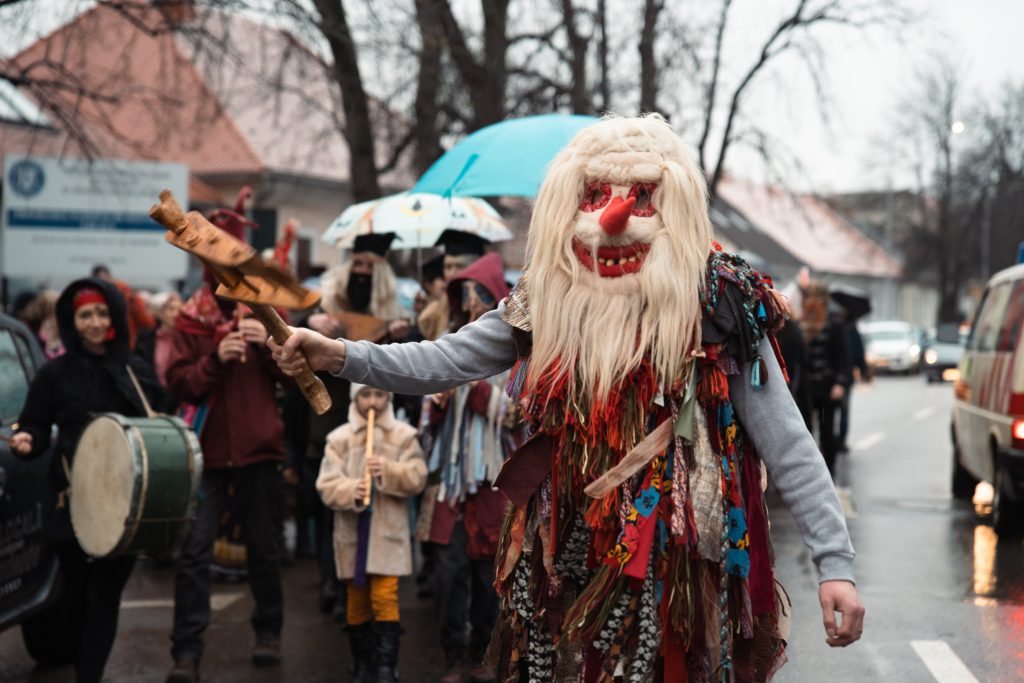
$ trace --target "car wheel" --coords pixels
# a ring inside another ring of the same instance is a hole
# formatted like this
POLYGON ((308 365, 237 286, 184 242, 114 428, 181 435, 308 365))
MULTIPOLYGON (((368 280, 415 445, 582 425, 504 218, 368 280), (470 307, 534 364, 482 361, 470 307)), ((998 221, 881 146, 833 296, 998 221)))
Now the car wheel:
POLYGON ((1006 491, 1012 484, 1009 480, 1010 474, 1007 467, 996 459, 994 470, 995 474, 993 484, 994 494, 992 508, 992 520, 993 528, 999 536, 1018 536, 1024 529, 1024 508, 1019 501, 1013 501, 1007 496, 1006 491))
POLYGON ((30 617, 21 623, 22 638, 29 655, 42 666, 61 666, 73 662, 78 638, 77 630, 72 622, 71 606, 62 595, 55 603, 30 617))
POLYGON ((960 462, 960 451, 954 440, 952 451, 952 482, 951 489, 952 495, 955 500, 970 502, 974 495, 979 480, 972 475, 963 466, 960 462))

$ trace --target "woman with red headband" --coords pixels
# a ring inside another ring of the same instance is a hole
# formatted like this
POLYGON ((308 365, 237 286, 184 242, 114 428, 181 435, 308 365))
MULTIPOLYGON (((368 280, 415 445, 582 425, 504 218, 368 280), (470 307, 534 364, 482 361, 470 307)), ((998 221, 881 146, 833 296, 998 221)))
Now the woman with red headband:
MULTIPOLYGON (((49 470, 51 486, 61 495, 68 487, 65 465, 71 466, 77 440, 92 416, 109 411, 127 416, 145 416, 145 407, 127 369, 130 365, 152 405, 158 403, 162 394, 152 369, 143 360, 129 353, 128 328, 124 299, 114 285, 97 279, 82 279, 67 286, 56 303, 56 318, 66 354, 46 362, 34 377, 19 423, 20 427, 11 440, 12 450, 21 457, 37 457, 47 453, 51 445, 52 426, 59 428, 49 470)), ((47 516, 47 531, 56 548, 63 577, 63 598, 68 604, 67 626, 75 639, 74 658, 78 683, 100 681, 115 638, 121 594, 136 560, 131 555, 107 559, 89 559, 75 540, 64 496, 59 495, 57 508, 47 516)))

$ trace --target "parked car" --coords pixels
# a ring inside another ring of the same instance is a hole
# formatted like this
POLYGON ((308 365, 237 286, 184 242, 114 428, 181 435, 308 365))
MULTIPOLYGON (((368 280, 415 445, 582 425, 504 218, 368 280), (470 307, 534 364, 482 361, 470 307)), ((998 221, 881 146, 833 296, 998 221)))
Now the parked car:
POLYGON ((1024 265, 1018 265, 995 274, 989 282, 978 309, 968 343, 959 367, 959 376, 954 385, 955 399, 952 418, 953 464, 952 493, 955 498, 969 501, 979 480, 989 482, 994 490, 992 518, 994 528, 1000 535, 1024 532, 1024 345, 1021 332, 1024 325, 1024 265))
MULTIPOLYGON (((47 513, 55 507, 55 497, 47 477, 52 452, 31 461, 15 457, 5 439, 0 439, 0 631, 19 624, 26 649, 33 658, 44 664, 62 664, 72 661, 72 638, 67 637, 70 610, 59 596, 59 567, 57 558, 44 529, 47 513)), ((26 327, 12 317, 0 313, 0 435, 9 438, 26 399, 31 378, 45 359, 36 339, 26 327)))
POLYGON ((967 340, 968 331, 953 323, 939 325, 935 332, 927 336, 922 357, 922 370, 928 383, 955 380, 958 375, 958 368, 967 340))
POLYGON ((922 349, 920 332, 914 325, 901 321, 879 321, 863 323, 858 327, 865 344, 865 360, 874 372, 900 372, 909 374, 919 372, 922 349))

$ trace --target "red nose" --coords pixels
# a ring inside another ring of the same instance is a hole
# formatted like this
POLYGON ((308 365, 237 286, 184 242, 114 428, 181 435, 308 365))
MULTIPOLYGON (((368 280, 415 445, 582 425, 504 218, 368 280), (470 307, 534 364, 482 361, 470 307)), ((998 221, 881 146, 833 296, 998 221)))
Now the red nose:
POLYGON ((624 201, 620 196, 615 196, 604 210, 599 220, 600 225, 606 233, 613 236, 621 234, 626 229, 627 223, 635 202, 635 197, 630 197, 624 201))

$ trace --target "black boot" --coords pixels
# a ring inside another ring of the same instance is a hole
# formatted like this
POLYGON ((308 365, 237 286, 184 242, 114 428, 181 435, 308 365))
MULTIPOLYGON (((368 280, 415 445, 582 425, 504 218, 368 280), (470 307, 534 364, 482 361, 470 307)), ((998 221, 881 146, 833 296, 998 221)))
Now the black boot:
POLYGON ((396 669, 399 649, 399 641, 401 630, 399 622, 377 621, 374 625, 374 633, 376 640, 376 659, 377 683, 397 683, 398 678, 396 669))
POLYGON ((322 584, 319 599, 319 608, 322 613, 331 613, 338 598, 338 591, 336 579, 326 579, 322 584))
POLYGON ((374 683, 373 657, 374 653, 374 632, 372 623, 368 622, 363 624, 348 627, 349 638, 353 661, 353 683, 374 683))

